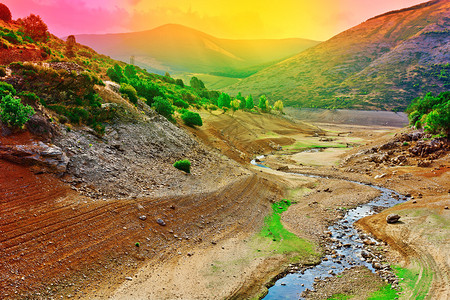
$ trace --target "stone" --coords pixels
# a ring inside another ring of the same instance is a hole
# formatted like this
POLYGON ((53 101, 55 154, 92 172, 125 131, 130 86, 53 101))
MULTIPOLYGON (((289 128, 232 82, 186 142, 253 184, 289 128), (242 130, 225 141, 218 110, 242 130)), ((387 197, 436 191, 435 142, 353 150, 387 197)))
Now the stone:
POLYGON ((144 215, 140 215, 142 216, 139 216, 139 219, 143 221, 144 221, 148 218, 144 215))
POLYGON ((132 281, 133 279, 134 278, 128 276, 124 278, 127 280, 132 281))
POLYGON ((400 216, 396 214, 389 214, 386 218, 386 222, 390 224, 392 224, 398 222, 400 218, 400 216))
POLYGON ((159 217, 156 221, 159 225, 163 226, 167 226, 166 225, 165 221, 160 218, 159 217))

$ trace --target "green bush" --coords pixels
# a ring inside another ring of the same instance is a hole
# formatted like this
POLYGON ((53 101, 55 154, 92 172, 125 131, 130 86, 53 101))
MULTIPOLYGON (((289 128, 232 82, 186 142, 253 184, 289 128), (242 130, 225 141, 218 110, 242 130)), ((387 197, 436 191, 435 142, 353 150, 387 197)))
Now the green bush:
POLYGON ((35 113, 33 108, 31 106, 22 104, 20 99, 16 98, 10 95, 5 95, 2 99, 0 103, 0 118, 3 123, 9 126, 13 127, 17 127, 21 128, 28 121, 31 116, 35 113))
POLYGON ((186 108, 185 109, 189 107, 189 104, 186 102, 180 99, 177 99, 173 101, 173 104, 178 107, 182 108, 186 108))
POLYGON ((187 173, 190 173, 190 170, 191 164, 189 160, 181 160, 176 162, 175 162, 173 166, 178 169, 187 173))
POLYGON ((13 86, 5 82, 1 81, 0 82, 0 97, 2 97, 8 95, 15 95, 16 93, 16 91, 13 86))
POLYGON ((187 111, 181 115, 181 119, 183 120, 186 125, 190 126, 194 126, 194 125, 198 126, 202 126, 203 124, 201 117, 198 113, 193 112, 189 111, 187 111))
POLYGON ((436 134, 440 134, 448 136, 450 135, 450 91, 440 93, 437 97, 436 97, 429 93, 422 97, 414 99, 407 109, 408 117, 411 125, 413 125, 418 129, 422 128, 424 125, 425 131, 436 134))
POLYGON ((167 119, 172 120, 172 116, 174 112, 174 109, 170 102, 166 99, 162 97, 158 96, 159 97, 155 97, 154 100, 153 106, 155 110, 156 111, 160 114, 167 118, 167 119))
POLYGON ((120 89, 120 93, 127 95, 128 99, 134 104, 136 104, 138 100, 137 93, 136 89, 132 86, 126 83, 122 83, 120 89))

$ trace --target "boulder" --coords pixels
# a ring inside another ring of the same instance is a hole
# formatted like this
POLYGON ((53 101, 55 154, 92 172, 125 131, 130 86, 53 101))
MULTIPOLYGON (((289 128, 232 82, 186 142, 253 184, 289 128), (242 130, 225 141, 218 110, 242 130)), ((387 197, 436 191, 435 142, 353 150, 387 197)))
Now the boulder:
POLYGON ((70 159, 67 156, 62 150, 62 149, 54 145, 44 143, 40 141, 38 142, 32 142, 31 144, 19 145, 0 145, 0 158, 20 164, 41 166, 51 171, 63 173, 67 170, 67 165, 70 159))
POLYGON ((392 224, 398 222, 400 218, 400 216, 396 214, 389 214, 386 218, 386 222, 390 224, 392 224))

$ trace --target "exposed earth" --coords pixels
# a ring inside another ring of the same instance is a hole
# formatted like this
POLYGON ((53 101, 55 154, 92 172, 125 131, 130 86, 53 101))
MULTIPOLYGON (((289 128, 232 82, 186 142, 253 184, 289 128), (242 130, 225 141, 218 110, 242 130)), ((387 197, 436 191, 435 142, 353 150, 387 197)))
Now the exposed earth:
MULTIPOLYGON (((400 281, 400 299, 445 299, 449 298, 449 209, 450 200, 448 140, 433 142, 405 129, 363 124, 308 124, 279 116, 241 112, 227 113, 200 111, 205 125, 199 129, 176 126, 157 116, 132 124, 107 127, 106 136, 100 138, 87 129, 75 128, 69 132, 62 128, 48 147, 64 152, 70 160, 63 174, 44 167, 50 156, 42 150, 39 163, 15 156, 14 161, 3 154, 0 164, 1 245, 0 278, 0 298, 147 299, 241 299, 262 296, 278 274, 301 269, 318 262, 327 249, 326 228, 348 209, 369 201, 379 193, 374 189, 344 181, 349 179, 388 187, 403 194, 411 194, 414 199, 358 222, 358 226, 387 244, 379 249, 388 263, 417 272, 416 285, 400 281), (272 204, 288 198, 293 203, 281 217, 283 227, 298 236, 302 248, 296 252, 283 252, 280 241, 265 238, 261 233, 266 217, 272 214, 272 204), (192 174, 186 174, 172 167, 173 161, 188 157, 192 163, 192 174), (272 169, 250 166, 249 160, 260 154, 273 154, 263 159, 272 169), (400 223, 386 224, 386 216, 391 213, 400 214, 400 223), (325 175, 331 179, 299 177, 294 172, 325 175)), ((355 268, 316 285, 317 291, 307 297, 322 299, 341 294, 363 299, 385 286, 382 279, 365 268, 355 268)), ((0 136, 0 147, 6 148, 37 143, 37 137, 25 132, 0 136)))

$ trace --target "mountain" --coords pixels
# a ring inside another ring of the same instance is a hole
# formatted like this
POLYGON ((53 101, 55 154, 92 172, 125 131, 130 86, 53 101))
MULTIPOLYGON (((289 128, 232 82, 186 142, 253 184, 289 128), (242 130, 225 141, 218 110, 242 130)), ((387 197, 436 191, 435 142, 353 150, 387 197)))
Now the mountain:
POLYGON ((450 1, 443 0, 428 2, 402 10, 394 11, 375 17, 291 58, 269 67, 225 89, 228 92, 258 95, 265 94, 272 100, 284 100, 287 105, 307 107, 388 109, 400 109, 405 107, 412 99, 429 91, 437 93, 450 87, 450 1))
POLYGON ((181 25, 167 24, 148 31, 117 34, 89 34, 76 36, 77 42, 91 47, 98 52, 108 55, 115 59, 129 62, 131 56, 135 56, 135 64, 146 69, 158 72, 177 71, 207 73, 225 73, 234 76, 236 72, 246 68, 262 65, 258 70, 267 67, 268 63, 276 62, 289 57, 318 44, 319 42, 305 39, 255 40, 242 40, 220 39, 207 34, 181 25))

